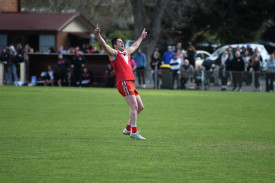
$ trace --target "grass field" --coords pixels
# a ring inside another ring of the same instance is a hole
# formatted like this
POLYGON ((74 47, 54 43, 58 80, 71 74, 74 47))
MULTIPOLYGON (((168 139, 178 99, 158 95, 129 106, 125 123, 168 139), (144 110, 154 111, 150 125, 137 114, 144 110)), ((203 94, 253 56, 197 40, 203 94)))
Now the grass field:
POLYGON ((275 93, 269 93, 179 91, 165 90, 139 90, 144 103, 145 108, 138 118, 138 127, 142 135, 148 139, 144 141, 137 141, 121 133, 127 122, 129 109, 123 98, 118 93, 116 89, 91 88, 12 87, 0 87, 0 183, 80 182, 117 182, 121 183, 132 182, 203 182, 219 183, 226 182, 238 183, 243 182, 254 183, 275 181, 275 93))

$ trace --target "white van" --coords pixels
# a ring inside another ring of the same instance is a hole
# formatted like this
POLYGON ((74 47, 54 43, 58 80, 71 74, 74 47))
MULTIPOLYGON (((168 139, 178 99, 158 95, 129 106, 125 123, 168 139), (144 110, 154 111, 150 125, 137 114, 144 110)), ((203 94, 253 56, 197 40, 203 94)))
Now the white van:
POLYGON ((133 40, 126 40, 125 43, 124 48, 126 49, 130 47, 135 41, 133 40))
MULTIPOLYGON (((231 44, 231 46, 233 50, 237 48, 238 45, 240 48, 245 47, 246 49, 248 44, 249 44, 253 51, 257 48, 261 55, 263 60, 263 69, 265 69, 266 62, 269 58, 270 55, 268 53, 264 46, 260 44, 247 43, 242 43, 244 44, 231 44)), ((218 49, 207 58, 204 60, 210 60, 214 65, 215 60, 230 46, 228 45, 224 45, 226 46, 223 46, 218 49)))

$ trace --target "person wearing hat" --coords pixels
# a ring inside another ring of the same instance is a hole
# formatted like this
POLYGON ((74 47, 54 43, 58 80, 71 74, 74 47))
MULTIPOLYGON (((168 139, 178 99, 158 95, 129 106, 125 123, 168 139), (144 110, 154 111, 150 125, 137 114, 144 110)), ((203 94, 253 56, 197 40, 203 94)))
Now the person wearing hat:
POLYGON ((170 64, 170 60, 172 59, 174 54, 175 54, 172 50, 172 46, 171 47, 169 44, 168 49, 164 54, 163 57, 164 64, 170 64))

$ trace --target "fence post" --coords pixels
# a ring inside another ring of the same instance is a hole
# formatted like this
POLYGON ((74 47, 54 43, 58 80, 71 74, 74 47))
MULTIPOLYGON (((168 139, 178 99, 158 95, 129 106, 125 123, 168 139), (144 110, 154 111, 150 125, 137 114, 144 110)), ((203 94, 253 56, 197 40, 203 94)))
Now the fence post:
POLYGON ((156 64, 155 67, 155 81, 154 79, 155 83, 155 87, 154 85, 155 89, 158 89, 158 68, 156 64))
POLYGON ((205 78, 205 71, 204 66, 202 70, 201 83, 202 83, 201 86, 201 90, 204 90, 204 86, 205 82, 204 84, 205 78))
POLYGON ((5 78, 4 69, 4 64, 2 63, 0 63, 0 86, 4 85, 4 76, 5 78))
POLYGON ((256 71, 252 70, 252 81, 251 85, 252 83, 252 88, 256 87, 255 86, 255 72, 256 71))

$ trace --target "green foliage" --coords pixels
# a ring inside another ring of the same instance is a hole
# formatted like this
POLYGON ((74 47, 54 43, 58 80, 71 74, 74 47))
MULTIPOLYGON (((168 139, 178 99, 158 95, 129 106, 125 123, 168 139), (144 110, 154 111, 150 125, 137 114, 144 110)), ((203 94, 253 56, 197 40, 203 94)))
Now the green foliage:
POLYGON ((132 32, 128 31, 123 32, 119 30, 117 30, 114 32, 109 34, 108 38, 111 39, 116 38, 114 37, 118 37, 120 38, 124 41, 128 39, 133 39, 134 37, 132 32))
MULTIPOLYGON (((274 10, 275 4, 273 0, 262 1, 256 0, 242 1, 222 0, 224 1, 217 0, 212 1, 203 1, 199 4, 189 3, 184 9, 181 14, 177 14, 173 17, 169 16, 164 16, 163 27, 172 27, 175 31, 168 35, 176 42, 180 41, 196 43, 201 42, 209 42, 209 37, 216 38, 211 42, 226 44, 245 42, 261 41, 258 39, 262 38, 265 40, 274 41, 273 27, 269 22, 275 22, 275 15, 274 10), (181 19, 177 17, 189 17, 185 19, 185 23, 179 23, 175 20, 181 19), (175 21, 171 21, 172 18, 175 21)), ((164 31, 162 37, 166 39, 167 32, 164 31)))
POLYGON ((274 107, 275 95, 271 93, 208 92, 198 91, 139 90, 145 107, 138 119, 138 127, 142 135, 146 137, 146 141, 138 141, 122 134, 123 129, 128 121, 129 108, 116 89, 94 88, 22 87, 0 87, 0 165, 0 172, 1 182, 7 183, 74 182, 156 182, 160 183, 175 182, 212 182, 246 182, 253 183, 274 181, 275 153, 275 138, 274 107))

